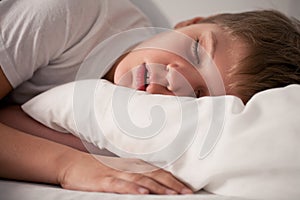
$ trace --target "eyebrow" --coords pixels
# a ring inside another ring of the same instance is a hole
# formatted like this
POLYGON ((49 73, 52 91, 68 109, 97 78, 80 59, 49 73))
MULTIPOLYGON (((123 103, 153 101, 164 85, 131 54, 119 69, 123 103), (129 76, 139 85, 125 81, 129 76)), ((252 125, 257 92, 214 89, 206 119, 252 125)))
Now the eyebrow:
MULTIPOLYGON (((199 42, 202 47, 202 49, 204 49, 205 54, 209 56, 209 58, 213 60, 215 53, 218 41, 216 35, 213 31, 210 31, 209 34, 209 36, 201 36, 200 34, 200 40, 199 42), (207 37, 209 38, 209 42, 208 42, 202 38, 205 38, 203 37, 207 38, 207 37), (204 44, 205 43, 207 44, 204 44)), ((194 67, 199 68, 199 66, 197 65, 194 67)), ((199 55, 200 57, 202 56, 200 55, 199 55)))
POLYGON ((213 59, 215 54, 216 49, 218 41, 216 35, 213 31, 210 31, 209 34, 209 38, 210 42, 209 43, 209 47, 206 48, 209 48, 209 52, 207 52, 210 57, 211 55, 211 59, 213 59))

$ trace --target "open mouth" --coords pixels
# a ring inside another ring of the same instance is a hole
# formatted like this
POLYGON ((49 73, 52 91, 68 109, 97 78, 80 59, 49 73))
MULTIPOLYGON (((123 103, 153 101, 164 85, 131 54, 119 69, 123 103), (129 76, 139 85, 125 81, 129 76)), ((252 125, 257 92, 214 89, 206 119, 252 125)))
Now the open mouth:
POLYGON ((144 64, 146 63, 142 64, 139 68, 137 72, 137 89, 139 90, 146 91, 146 90, 150 83, 150 75, 148 69, 146 68, 146 64, 144 64))

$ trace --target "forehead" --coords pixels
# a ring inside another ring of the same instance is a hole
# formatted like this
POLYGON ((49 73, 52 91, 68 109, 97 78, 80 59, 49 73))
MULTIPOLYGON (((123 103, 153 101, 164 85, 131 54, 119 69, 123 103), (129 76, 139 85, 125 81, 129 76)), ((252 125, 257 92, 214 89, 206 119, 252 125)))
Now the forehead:
POLYGON ((222 32, 220 27, 218 25, 209 23, 201 23, 197 24, 194 24, 177 29, 177 31, 182 33, 190 37, 198 36, 206 32, 222 32))

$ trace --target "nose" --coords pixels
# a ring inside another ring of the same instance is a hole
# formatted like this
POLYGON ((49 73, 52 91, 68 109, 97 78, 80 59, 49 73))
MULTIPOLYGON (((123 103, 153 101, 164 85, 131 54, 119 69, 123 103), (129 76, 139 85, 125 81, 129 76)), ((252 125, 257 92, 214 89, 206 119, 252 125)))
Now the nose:
POLYGON ((149 73, 150 77, 150 83, 146 89, 147 92, 153 94, 159 94, 170 95, 174 95, 172 92, 167 89, 168 85, 169 85, 167 77, 168 75, 167 65, 157 63, 153 63, 151 64, 147 64, 147 66, 146 67, 149 73))
POLYGON ((193 72, 189 70, 189 68, 184 65, 171 64, 167 66, 168 73, 167 78, 167 79, 169 86, 168 85, 168 90, 172 91, 176 96, 195 96, 195 93, 190 81, 191 75, 190 73, 193 72))
POLYGON ((150 77, 150 84, 152 84, 159 85, 163 87, 167 87, 168 85, 168 80, 166 79, 168 72, 166 69, 166 65, 155 63, 147 65, 147 70, 149 71, 150 77))
POLYGON ((172 95, 181 96, 194 96, 194 90, 192 86, 191 86, 189 82, 179 68, 180 68, 179 65, 175 64, 171 63, 173 64, 164 65, 160 64, 152 64, 150 68, 149 66, 150 78, 150 84, 147 89, 147 93, 158 94, 172 95))

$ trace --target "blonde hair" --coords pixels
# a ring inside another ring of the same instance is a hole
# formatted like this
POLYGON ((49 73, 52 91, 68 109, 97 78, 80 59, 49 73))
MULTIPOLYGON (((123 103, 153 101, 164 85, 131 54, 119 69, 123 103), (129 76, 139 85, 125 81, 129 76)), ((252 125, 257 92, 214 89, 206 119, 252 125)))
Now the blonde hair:
POLYGON ((290 84, 300 84, 300 23, 297 19, 290 18, 277 11, 271 10, 262 10, 260 11, 252 11, 234 14, 220 14, 205 19, 200 23, 213 23, 218 25, 225 31, 229 32, 233 37, 237 37, 247 44, 250 53, 235 66, 232 67, 228 75, 234 82, 230 83, 229 87, 246 103, 255 93, 268 89, 286 86, 290 84))

